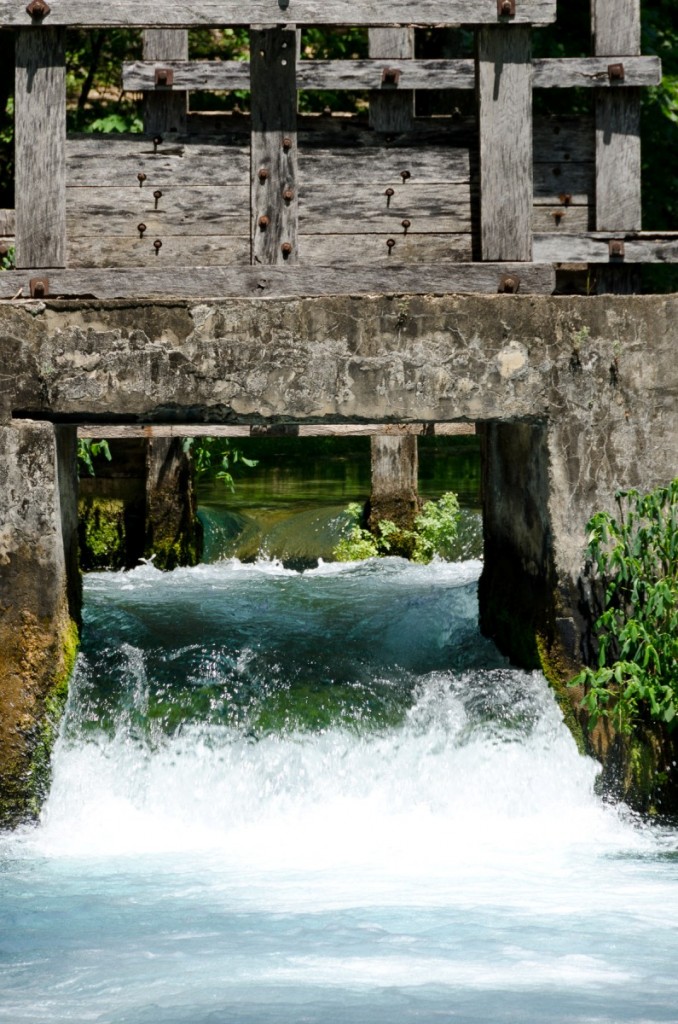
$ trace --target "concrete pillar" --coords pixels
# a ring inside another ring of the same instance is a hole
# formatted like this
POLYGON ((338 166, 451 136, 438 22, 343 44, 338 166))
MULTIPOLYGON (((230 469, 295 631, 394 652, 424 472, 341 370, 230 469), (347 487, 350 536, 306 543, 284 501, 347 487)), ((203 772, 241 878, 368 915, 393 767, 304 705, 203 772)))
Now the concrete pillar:
POLYGON ((20 421, 0 427, 0 825, 12 825, 36 814, 49 782, 49 756, 65 701, 78 643, 77 623, 80 607, 80 586, 77 568, 77 490, 75 429, 42 422, 20 421))
POLYGON ((413 435, 373 435, 371 439, 371 493, 369 505, 368 524, 373 531, 380 520, 388 518, 403 528, 411 528, 413 521, 419 510, 418 489, 418 458, 417 437, 413 435))

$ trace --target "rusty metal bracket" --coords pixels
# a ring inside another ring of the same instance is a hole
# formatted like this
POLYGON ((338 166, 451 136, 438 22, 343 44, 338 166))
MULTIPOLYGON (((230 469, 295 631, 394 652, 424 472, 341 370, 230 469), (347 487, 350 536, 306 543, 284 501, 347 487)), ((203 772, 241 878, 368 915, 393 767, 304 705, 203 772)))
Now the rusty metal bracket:
POLYGON ((155 83, 156 87, 167 88, 171 88, 174 83, 174 70, 170 68, 155 68, 155 83))
POLYGON ((401 72, 399 68, 383 67, 381 79, 382 86, 393 87, 398 87, 400 80, 401 72))
POLYGON ((625 78, 625 69, 623 63, 615 63, 609 65, 607 71, 610 82, 623 82, 625 78))
POLYGON ((503 275, 500 279, 498 291, 499 293, 508 294, 515 294, 519 291, 520 283, 520 277, 516 274, 511 274, 509 275, 503 275))
POLYGON ((516 0, 497 0, 498 17, 508 17, 512 18, 516 16, 516 0))
POLYGON ((51 9, 48 3, 43 0, 33 0, 26 6, 26 11, 33 20, 39 21, 45 18, 50 13, 51 9))
POLYGON ((30 298, 47 298, 49 294, 49 277, 42 277, 40 278, 31 278, 29 281, 30 298))
POLYGON ((610 239, 608 243, 610 260, 619 259, 624 260, 625 250, 624 241, 620 239, 610 239))

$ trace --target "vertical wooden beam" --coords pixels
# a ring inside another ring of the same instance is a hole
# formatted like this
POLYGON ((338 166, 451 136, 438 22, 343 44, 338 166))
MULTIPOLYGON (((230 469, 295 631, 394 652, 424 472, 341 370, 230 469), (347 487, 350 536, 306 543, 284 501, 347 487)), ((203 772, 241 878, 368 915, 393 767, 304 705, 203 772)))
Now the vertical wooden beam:
POLYGON ((297 174, 297 116, 296 69, 297 35, 294 27, 257 28, 253 26, 250 32, 251 107, 252 127, 251 150, 251 212, 252 264, 292 264, 297 262, 298 191, 297 174))
MULTIPOLYGON (((382 91, 371 91, 369 114, 371 127, 378 131, 398 133, 411 130, 414 114, 414 91, 386 85, 382 91)), ((389 29, 369 29, 368 38, 369 54, 370 58, 384 58, 399 61, 415 57, 414 27, 389 29)))
POLYGON ((65 31, 59 28, 33 27, 18 31, 16 41, 15 110, 15 198, 16 220, 16 264, 18 268, 44 268, 65 266, 66 240, 65 181, 66 105, 65 76, 65 31))
MULTIPOLYGON (((168 132, 185 132, 187 123, 188 92, 169 87, 160 91, 144 93, 143 109, 144 131, 150 134, 162 134, 168 132)), ((188 30, 148 29, 143 31, 143 59, 151 61, 178 60, 188 60, 188 30)))
MULTIPOLYGON (((607 231, 623 231, 640 230, 642 226, 640 125, 641 97, 639 89, 622 88, 617 91, 612 88, 596 90, 596 229, 607 231)), ((595 56, 634 56, 640 53, 640 0, 591 0, 592 21, 595 56)), ((637 290, 637 275, 629 268, 617 266, 597 269, 597 289, 599 293, 608 292, 628 293, 637 290)))
POLYGON ((531 26, 492 26, 478 30, 477 53, 477 80, 480 145, 481 219, 481 254, 484 261, 530 261, 532 257, 533 154, 532 123, 531 26))

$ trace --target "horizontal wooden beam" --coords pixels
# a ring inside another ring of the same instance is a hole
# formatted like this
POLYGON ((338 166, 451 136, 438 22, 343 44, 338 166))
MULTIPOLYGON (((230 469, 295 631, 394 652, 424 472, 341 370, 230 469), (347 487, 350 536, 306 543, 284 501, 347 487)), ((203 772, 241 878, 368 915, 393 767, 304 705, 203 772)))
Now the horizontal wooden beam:
MULTIPOLYGON (((296 67, 297 88, 301 90, 378 90, 392 93, 401 90, 475 89, 475 62, 469 59, 447 60, 396 59, 320 60, 301 60, 296 67), (387 70, 400 72, 397 85, 383 83, 382 77, 387 70)), ((621 88, 659 85, 661 81, 661 60, 656 57, 620 57, 603 58, 537 59, 532 62, 534 88, 621 88), (623 78, 618 77, 608 69, 623 66, 623 78)), ((123 64, 123 89, 130 91, 168 91, 167 86, 156 84, 156 72, 170 69, 173 73, 173 88, 180 90, 203 90, 224 91, 250 88, 249 63, 236 61, 137 61, 123 64)))
POLYGON ((678 232, 607 232, 598 231, 573 234, 547 233, 534 235, 533 245, 534 259, 543 262, 632 264, 639 263, 678 263, 678 232), (623 250, 618 249, 621 243, 623 250))
POLYGON ((78 438, 135 439, 156 438, 160 437, 185 438, 209 436, 216 437, 286 436, 307 437, 353 437, 383 435, 391 436, 422 435, 449 436, 474 436, 477 430, 474 423, 440 423, 328 424, 299 424, 291 423, 263 425, 215 424, 209 423, 197 424, 83 424, 77 428, 78 438))
MULTIPOLYGON (((50 11, 38 24, 80 27, 156 27, 160 24, 165 28, 281 23, 323 25, 408 25, 414 22, 421 25, 444 24, 546 24, 556 21, 556 0, 517 0, 515 17, 503 17, 498 14, 497 0, 417 0, 416 5, 409 0, 315 0, 194 0, 190 4, 177 0, 166 0, 160 9, 153 0, 111 0, 107 3, 84 0, 53 0, 50 11)), ((0 0, 0 27, 29 27, 32 20, 26 9, 25 0, 0 0)))
POLYGON ((41 279, 47 288, 46 297, 135 298, 304 297, 355 294, 434 294, 497 293, 508 288, 524 294, 551 294, 555 287, 555 272, 551 266, 531 263, 468 263, 464 264, 428 264, 384 266, 354 265, 337 268, 329 266, 304 267, 286 266, 228 268, 181 267, 93 270, 55 270, 9 271, 0 273, 0 299, 30 298, 30 279, 41 279))

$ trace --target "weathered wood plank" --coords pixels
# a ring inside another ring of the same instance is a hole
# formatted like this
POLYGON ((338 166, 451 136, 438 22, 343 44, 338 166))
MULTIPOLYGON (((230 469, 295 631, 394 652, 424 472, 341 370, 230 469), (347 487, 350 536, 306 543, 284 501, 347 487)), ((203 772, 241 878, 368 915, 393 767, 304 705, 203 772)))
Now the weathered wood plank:
POLYGON ((65 260, 66 224, 65 213, 66 72, 65 65, 65 32, 61 29, 50 28, 36 32, 30 28, 17 32, 16 45, 15 107, 15 161, 16 263, 18 267, 48 266, 63 267, 65 260))
MULTIPOLYGON (((90 296, 103 298, 178 297, 233 297, 240 296, 277 297, 316 296, 348 294, 430 294, 498 293, 505 275, 520 279, 520 294, 551 294, 555 286, 555 273, 551 265, 518 263, 470 263, 466 264, 366 267, 362 264, 349 267, 295 267, 193 268, 136 268, 132 270, 54 270, 49 273, 49 297, 90 296)), ((0 299, 10 299, 23 287, 23 296, 28 297, 29 273, 21 271, 8 271, 0 274, 0 299)))
MULTIPOLYGON (((93 3, 89 0, 56 0, 44 23, 53 26, 96 27, 131 27, 154 28, 162 17, 163 28, 188 28, 199 25, 214 26, 279 23, 282 15, 287 23, 319 25, 406 25, 412 23, 414 13, 418 24, 495 24, 499 20, 496 0, 419 0, 414 11, 410 0, 363 0, 359 5, 353 0, 261 0, 194 0, 190 5, 176 0, 167 0, 161 12, 152 0, 115 0, 109 4, 93 3)), ((556 20, 556 0, 519 0, 514 19, 503 19, 509 24, 547 24, 556 20)), ((7 27, 27 27, 32 23, 23 2, 0 0, 0 24, 7 27)))
MULTIPOLYGON (((188 100, 188 93, 173 87, 161 89, 144 95, 143 110, 144 130, 151 135, 182 132, 186 131, 188 100)), ((188 61, 188 32, 184 30, 171 30, 163 29, 147 29, 143 34, 143 60, 150 62, 175 60, 180 61, 188 61)), ((153 72, 154 91, 155 89, 155 72, 153 72)))
POLYGON ((478 98, 480 142, 481 222, 481 252, 484 260, 531 260, 531 221, 533 180, 532 129, 531 43, 530 28, 520 27, 510 30, 502 26, 481 29, 478 34, 478 98))
POLYGON ((470 230, 471 220, 470 190, 467 185, 450 184, 443 190, 432 190, 430 186, 401 181, 399 186, 393 188, 393 195, 389 197, 380 186, 317 184, 304 186, 299 198, 299 212, 300 230, 305 233, 356 234, 379 232, 402 231, 402 219, 410 220, 409 232, 413 234, 424 232, 461 232, 470 230))
POLYGON ((560 196, 569 197, 568 202, 572 205, 585 205, 593 202, 595 186, 595 173, 593 164, 556 163, 535 163, 533 167, 534 183, 534 203, 538 205, 548 205, 559 202, 560 196))
POLYGON ((259 424, 255 426, 217 423, 181 424, 148 424, 142 425, 93 423, 80 425, 77 429, 78 438, 92 438, 121 439, 166 437, 181 438, 209 436, 218 437, 241 437, 275 435, 280 433, 281 426, 296 436, 313 437, 392 435, 414 435, 433 434, 443 436, 467 436, 476 434, 475 424, 459 422, 439 422, 434 424, 426 423, 345 424, 341 423, 317 424, 276 424, 268 426, 259 424))
MULTIPOLYGON (((380 83, 372 86, 369 102, 369 119, 371 127, 377 132, 402 132, 410 130, 414 116, 414 91, 410 88, 383 88, 380 83)), ((414 28, 371 28, 368 32, 369 57, 374 58, 397 59, 406 66, 407 60, 414 57, 414 28)))
MULTIPOLYGON (((399 95, 404 90, 475 89, 475 65, 472 59, 402 59, 403 55, 379 60, 376 54, 372 59, 338 60, 303 60, 298 63, 296 73, 296 89, 311 90, 378 90, 389 95, 399 95), (383 86, 382 75, 386 68, 400 71, 398 86, 383 86)), ((553 59, 535 59, 532 63, 534 88, 620 88, 658 85, 661 80, 661 60, 653 56, 626 57, 618 56, 606 57, 553 59), (618 62, 624 63, 625 79, 620 82, 610 78, 607 67, 618 62)), ((179 60, 149 60, 123 63, 123 89, 131 91, 156 91, 155 74, 157 69, 170 68, 174 73, 174 89, 225 91, 250 88, 249 62, 227 61, 192 62, 179 60)), ((403 30, 374 30, 399 33, 403 30)), ((167 95, 167 90, 161 90, 159 95, 167 95)))
POLYGON ((167 185, 214 186, 229 186, 247 182, 249 177, 250 159, 249 144, 243 145, 242 140, 229 135, 215 141, 182 137, 175 140, 164 140, 155 153, 153 144, 147 137, 140 135, 78 135, 68 137, 66 149, 67 161, 67 180, 69 186, 139 186, 137 175, 142 172, 148 176, 142 188, 152 191, 167 185))
POLYGON ((67 219, 69 236, 124 235, 131 237, 138 236, 138 224, 146 224, 145 238, 189 234, 191 229, 198 229, 203 235, 249 235, 249 190, 246 184, 227 187, 197 186, 165 187, 155 190, 152 182, 145 182, 144 187, 116 188, 107 187, 95 188, 71 187, 67 189, 67 219), (155 191, 163 192, 156 206, 155 191))
POLYGON ((256 264, 294 264, 297 259, 297 228, 299 212, 297 173, 296 89, 295 85, 296 33, 294 29, 275 28, 250 31, 252 137, 251 142, 251 228, 252 248, 251 263, 256 264))
POLYGON ((536 234, 534 240, 534 255, 539 261, 597 263, 608 263, 620 266, 639 263, 678 263, 678 232, 651 233, 596 232, 592 233, 553 235, 536 234), (610 255, 610 240, 618 240, 623 242, 624 248, 623 258, 610 255))
POLYGON ((555 204, 537 206, 533 207, 531 224, 533 232, 547 233, 551 232, 557 235, 586 232, 592 228, 591 217, 591 207, 555 204))
POLYGON ((534 121, 533 138, 534 157, 535 163, 565 162, 594 164, 595 158, 595 127, 593 118, 536 117, 534 121))
MULTIPOLYGON (((641 203, 640 96, 636 90, 601 90, 596 97, 596 227, 601 230, 639 230, 642 224, 641 203)), ((606 0, 592 0, 595 50, 597 56, 605 56, 612 52, 633 55, 638 53, 640 48, 640 0, 616 0, 613 6, 606 0)))
POLYGON ((0 209, 0 237, 13 236, 15 232, 15 213, 13 209, 0 209))
POLYGON ((156 267, 167 266, 240 266, 248 264, 250 259, 250 242, 249 233, 239 236, 217 235, 170 235, 163 231, 161 235, 162 247, 157 254, 152 244, 161 232, 150 232, 144 234, 143 238, 118 235, 73 235, 69 240, 67 248, 67 263, 69 268, 85 267, 94 268, 156 267))
POLYGON ((396 264, 429 264, 433 262, 470 262, 472 258, 472 238, 470 232, 455 234, 410 234, 399 225, 391 233, 347 235, 335 234, 301 234, 299 240, 299 261, 301 265, 313 265, 338 266, 355 264, 356 252, 360 253, 362 262, 367 266, 375 263, 396 264), (394 242, 393 246, 386 245, 389 239, 394 242))

